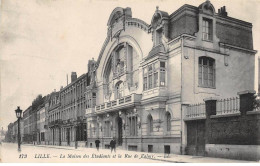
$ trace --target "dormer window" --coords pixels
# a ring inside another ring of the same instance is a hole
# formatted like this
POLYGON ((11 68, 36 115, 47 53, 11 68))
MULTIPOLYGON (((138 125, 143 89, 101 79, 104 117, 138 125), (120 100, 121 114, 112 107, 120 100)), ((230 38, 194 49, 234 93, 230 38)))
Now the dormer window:
POLYGON ((213 31, 212 20, 205 18, 203 18, 202 27, 202 36, 203 40, 212 41, 213 31))
POLYGON ((155 38, 155 46, 157 46, 161 44, 162 42, 162 28, 161 28, 157 30, 156 29, 155 38))

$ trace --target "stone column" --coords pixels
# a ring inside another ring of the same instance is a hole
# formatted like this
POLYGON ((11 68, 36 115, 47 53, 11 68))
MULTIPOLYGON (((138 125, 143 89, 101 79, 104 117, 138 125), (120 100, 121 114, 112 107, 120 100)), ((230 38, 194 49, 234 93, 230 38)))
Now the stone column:
POLYGON ((254 96, 255 92, 254 90, 247 90, 245 91, 240 92, 236 93, 240 96, 240 106, 239 106, 242 117, 244 114, 245 116, 247 111, 252 111, 253 109, 254 96))

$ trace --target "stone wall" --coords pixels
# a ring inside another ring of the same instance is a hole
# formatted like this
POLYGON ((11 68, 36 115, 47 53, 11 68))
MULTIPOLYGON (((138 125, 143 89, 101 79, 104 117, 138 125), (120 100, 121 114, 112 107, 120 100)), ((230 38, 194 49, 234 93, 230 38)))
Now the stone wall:
POLYGON ((253 97, 254 93, 250 91, 245 91, 237 94, 241 95, 240 96, 240 113, 238 114, 216 115, 216 100, 211 98, 212 99, 206 99, 206 119, 205 123, 206 131, 206 138, 205 155, 213 157, 220 157, 236 159, 249 160, 259 160, 260 158, 259 152, 260 138, 260 116, 259 111, 253 111, 253 97))

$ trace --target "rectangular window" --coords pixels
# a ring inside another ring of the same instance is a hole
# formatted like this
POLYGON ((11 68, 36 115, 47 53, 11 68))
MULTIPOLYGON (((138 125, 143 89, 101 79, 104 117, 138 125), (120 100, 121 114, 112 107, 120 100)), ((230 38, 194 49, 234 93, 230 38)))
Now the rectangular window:
POLYGON ((160 62, 158 61, 154 63, 150 65, 149 64, 147 68, 144 68, 144 90, 151 89, 160 86, 165 86, 166 78, 166 71, 165 66, 166 68, 166 63, 164 62, 160 62), (148 74, 148 79, 147 77, 148 74), (148 88, 147 86, 148 83, 148 88))
POLYGON ((199 67, 198 80, 199 86, 204 87, 215 87, 215 68, 214 63, 215 63, 214 59, 206 57, 200 57, 199 60, 199 67))
POLYGON ((147 90, 147 77, 144 77, 143 89, 146 90, 147 90))
POLYGON ((158 80, 158 72, 155 72, 154 75, 154 87, 158 87, 158 83, 159 85, 158 80))
POLYGON ((110 132, 111 134, 110 129, 111 131, 110 126, 110 121, 105 121, 105 137, 110 137, 110 132))
POLYGON ((149 85, 148 87, 150 90, 153 86, 151 85, 153 84, 152 79, 152 75, 149 75, 148 78, 149 85))
POLYGON ((165 68, 165 62, 160 62, 160 66, 161 68, 165 68))
POLYGON ((130 117, 128 118, 129 128, 129 135, 132 136, 137 136, 137 117, 135 116, 130 117))
POLYGON ((165 86, 165 73, 166 72, 162 71, 160 73, 160 86, 165 86))
POLYGON ((162 42, 162 28, 158 30, 156 30, 155 37, 156 37, 155 44, 156 46, 161 44, 162 42))
POLYGON ((204 18, 203 17, 202 34, 203 40, 212 40, 212 20, 204 18))
POLYGON ((199 60, 199 76, 198 77, 199 81, 199 85, 202 85, 202 61, 201 63, 202 59, 201 57, 199 60))

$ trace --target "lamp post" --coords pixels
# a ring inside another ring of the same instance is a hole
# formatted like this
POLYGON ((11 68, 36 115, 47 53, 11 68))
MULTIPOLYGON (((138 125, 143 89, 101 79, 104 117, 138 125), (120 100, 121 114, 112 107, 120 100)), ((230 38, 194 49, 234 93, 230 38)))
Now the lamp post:
POLYGON ((21 145, 20 147, 21 141, 20 143, 21 139, 20 136, 21 138, 20 133, 20 120, 22 115, 22 111, 18 105, 18 108, 15 110, 16 116, 18 119, 18 150, 20 153, 21 149, 21 145))

